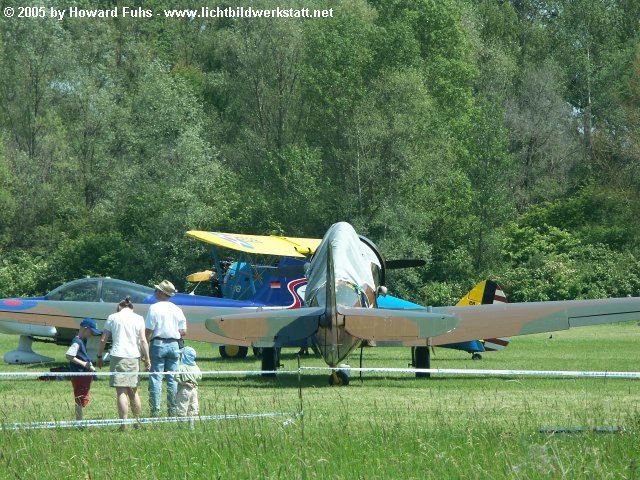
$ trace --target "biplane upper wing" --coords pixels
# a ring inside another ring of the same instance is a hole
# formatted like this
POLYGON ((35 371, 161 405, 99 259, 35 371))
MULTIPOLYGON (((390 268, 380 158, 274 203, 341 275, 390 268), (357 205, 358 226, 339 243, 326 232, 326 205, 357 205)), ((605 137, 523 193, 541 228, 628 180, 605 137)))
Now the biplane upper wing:
POLYGON ((291 237, 249 235, 217 232, 195 231, 188 231, 187 235, 198 240, 218 246, 247 253, 260 254, 279 256, 303 258, 313 253, 320 243, 321 239, 316 239, 291 237))

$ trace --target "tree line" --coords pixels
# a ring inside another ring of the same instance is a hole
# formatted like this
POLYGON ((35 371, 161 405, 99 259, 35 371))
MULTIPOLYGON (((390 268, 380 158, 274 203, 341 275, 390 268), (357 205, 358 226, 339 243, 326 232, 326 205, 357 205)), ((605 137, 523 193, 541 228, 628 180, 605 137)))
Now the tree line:
MULTIPOLYGON (((435 305, 454 302, 477 280, 490 277, 501 283, 513 301, 640 295, 638 216, 640 212, 640 3, 621 0, 308 0, 278 4, 333 9, 333 18, 311 19, 181 18, 31 19, 0 18, 0 297, 41 294, 65 281, 89 275, 111 276, 146 284, 169 277, 182 289, 187 274, 210 265, 206 247, 184 236, 187 229, 318 237, 335 221, 345 220, 379 245, 388 258, 423 258, 426 267, 389 273, 389 291, 419 303, 435 305)), ((44 0, 44 7, 114 8, 127 2, 83 0, 70 3, 44 0)), ((176 7, 168 1, 148 0, 139 4, 154 11, 176 7)), ((206 2, 209 8, 243 5, 235 0, 206 2)), ((254 0, 253 8, 273 8, 273 0, 254 0)), ((5 0, 2 7, 22 4, 5 0)))

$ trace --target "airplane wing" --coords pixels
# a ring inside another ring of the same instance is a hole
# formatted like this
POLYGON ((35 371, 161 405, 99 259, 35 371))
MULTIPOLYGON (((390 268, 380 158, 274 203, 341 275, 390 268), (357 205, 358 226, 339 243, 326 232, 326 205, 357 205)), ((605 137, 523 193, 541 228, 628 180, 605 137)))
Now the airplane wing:
POLYGON ((454 315, 439 313, 432 313, 425 309, 421 310, 399 310, 368 308, 349 308, 338 306, 338 314, 344 316, 345 330, 352 336, 374 342, 400 342, 407 345, 425 345, 428 338, 445 334, 455 329, 459 322, 458 318, 454 315))
POLYGON ((432 345, 439 345, 472 340, 479 338, 503 337, 564 330, 574 327, 585 326, 634 320, 640 320, 640 298, 636 297, 623 298, 545 302, 498 304, 467 306, 433 307, 432 312, 458 316, 460 320, 457 328, 453 331, 432 339, 432 345))
POLYGON ((17 322, 26 324, 51 326, 61 328, 70 328, 77 329, 83 318, 90 317, 98 321, 103 320, 116 311, 117 304, 113 303, 55 301, 43 300, 21 299, 2 299, 0 303, 0 321, 9 322, 17 322))
POLYGON ((207 319, 205 323, 207 329, 215 334, 226 338, 227 343, 234 343, 238 340, 251 343, 256 346, 267 347, 281 347, 307 338, 315 333, 325 312, 324 308, 314 308, 304 307, 296 309, 269 310, 261 312, 225 315, 207 319))
MULTIPOLYGON (((206 321, 206 327, 212 332, 227 339, 227 343, 233 343, 238 340, 265 347, 280 347, 307 338, 316 333, 326 313, 325 308, 305 307, 300 309, 284 310, 273 310, 253 313, 235 314, 211 318, 206 321)), ((439 313, 430 313, 426 309, 414 310, 401 310, 366 308, 349 308, 338 306, 338 315, 343 316, 346 332, 355 337, 372 341, 391 342, 404 342, 408 345, 425 345, 428 338, 448 332, 456 327, 458 320, 455 316, 439 313)))
MULTIPOLYGON (((0 332, 12 333, 13 329, 20 327, 20 331, 24 331, 26 325, 73 329, 78 329, 83 318, 89 317, 95 319, 100 329, 109 315, 116 312, 117 303, 39 300, 27 299, 1 299, 0 304, 0 332)), ((187 319, 187 339, 217 343, 227 343, 227 338, 220 337, 206 328, 205 321, 213 315, 227 315, 231 313, 236 313, 240 310, 251 312, 262 310, 262 307, 244 308, 230 307, 192 306, 180 305, 187 319)), ((134 311, 144 317, 149 307, 147 304, 136 304, 134 311)), ((233 343, 242 346, 252 346, 249 341, 238 340, 233 343)), ((38 330, 34 328, 34 335, 41 335, 38 330)))
POLYGON ((216 232, 194 231, 188 231, 187 235, 204 242, 234 250, 247 253, 303 258, 313 253, 320 243, 321 239, 315 239, 292 237, 249 235, 216 232))

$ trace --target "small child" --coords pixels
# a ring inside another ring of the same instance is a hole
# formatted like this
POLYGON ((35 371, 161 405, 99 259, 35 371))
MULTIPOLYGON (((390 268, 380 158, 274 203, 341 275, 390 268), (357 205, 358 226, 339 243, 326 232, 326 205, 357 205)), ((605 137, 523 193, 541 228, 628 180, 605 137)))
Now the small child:
MULTIPOLYGON (((69 348, 66 353, 66 357, 70 364, 70 368, 72 372, 96 371, 89 358, 84 341, 93 335, 101 335, 102 333, 97 327, 96 321, 90 318, 85 318, 80 324, 80 328, 78 334, 73 340, 69 348)), ((91 384, 93 380, 93 375, 87 375, 83 376, 70 376, 74 391, 75 407, 76 420, 82 420, 83 416, 83 410, 89 403, 89 395, 91 384)))
MULTIPOLYGON (((178 416, 195 416, 199 414, 198 394, 197 389, 198 385, 198 381, 202 379, 202 375, 200 370, 196 363, 196 352, 192 347, 186 346, 181 351, 179 368, 177 377, 178 387, 176 400, 178 416)), ((194 428, 194 423, 192 418, 189 422, 190 428, 194 428)))

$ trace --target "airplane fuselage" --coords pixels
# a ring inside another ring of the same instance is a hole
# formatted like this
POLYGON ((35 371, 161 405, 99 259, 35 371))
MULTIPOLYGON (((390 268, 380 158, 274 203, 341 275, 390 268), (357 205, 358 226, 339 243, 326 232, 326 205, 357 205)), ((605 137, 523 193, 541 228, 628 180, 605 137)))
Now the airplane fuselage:
POLYGON ((320 322, 318 330, 313 336, 313 342, 327 364, 332 367, 337 366, 355 349, 360 345, 361 339, 350 335, 345 328, 344 316, 338 312, 337 306, 371 308, 376 307, 376 279, 381 266, 375 254, 369 246, 364 244, 350 224, 342 222, 333 225, 325 235, 312 260, 305 298, 305 305, 324 308, 325 314, 320 322))

